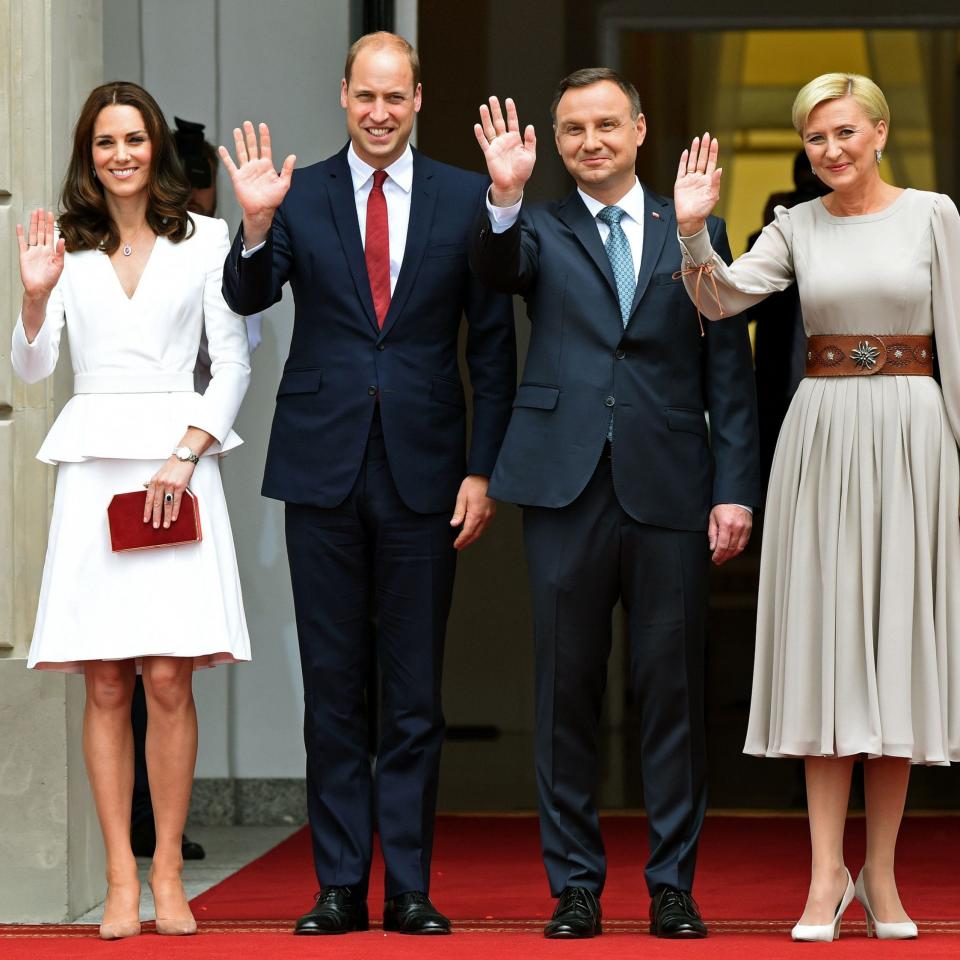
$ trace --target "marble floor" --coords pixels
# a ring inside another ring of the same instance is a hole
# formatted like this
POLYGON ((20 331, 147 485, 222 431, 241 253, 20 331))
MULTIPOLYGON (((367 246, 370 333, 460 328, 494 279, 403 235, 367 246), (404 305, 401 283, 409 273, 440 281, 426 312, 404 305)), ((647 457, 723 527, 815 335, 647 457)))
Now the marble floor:
MULTIPOLYGON (((184 866, 184 885, 188 898, 196 897, 266 852, 295 832, 300 827, 286 825, 282 826, 194 826, 189 829, 189 837, 203 845, 207 857, 200 861, 187 861, 184 866)), ((150 920, 154 918, 153 900, 146 878, 150 862, 148 858, 139 858, 138 863, 142 886, 141 920, 150 920)), ((102 902, 73 922, 84 924, 101 923, 103 906, 102 902)))

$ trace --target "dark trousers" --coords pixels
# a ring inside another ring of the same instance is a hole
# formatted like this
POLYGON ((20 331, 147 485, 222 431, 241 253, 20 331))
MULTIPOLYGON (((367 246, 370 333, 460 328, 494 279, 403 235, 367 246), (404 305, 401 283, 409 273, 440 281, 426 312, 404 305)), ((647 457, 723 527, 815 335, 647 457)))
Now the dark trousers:
POLYGON ((553 897, 569 886, 583 886, 600 895, 605 881, 606 863, 595 800, 598 771, 598 736, 615 604, 622 599, 628 623, 632 686, 641 711, 641 772, 649 826, 650 856, 644 873, 651 894, 662 884, 692 890, 698 839, 705 810, 705 741, 703 695, 704 627, 709 553, 706 532, 677 531, 638 523, 621 508, 614 488, 609 457, 604 456, 583 493, 569 506, 557 509, 527 507, 524 511, 524 537, 534 605, 536 681, 536 763, 543 856, 553 897))
POLYGON ((134 785, 132 803, 131 826, 136 827, 142 823, 152 822, 154 817, 151 798, 145 752, 145 744, 147 724, 147 708, 142 676, 137 674, 131 708, 134 749, 134 785))
POLYGON ((442 655, 455 571, 454 532, 449 525, 450 514, 423 515, 412 512, 399 497, 389 468, 379 421, 376 417, 356 484, 347 499, 335 509, 286 504, 285 525, 304 683, 308 808, 317 876, 321 886, 350 885, 365 896, 370 868, 373 829, 376 825, 385 862, 386 898, 413 890, 428 891, 439 766, 444 727, 441 705, 442 655), (374 771, 368 753, 368 715, 365 700, 371 645, 378 659, 381 682, 380 734, 374 771), (376 619, 375 644, 370 643, 370 623, 376 619))

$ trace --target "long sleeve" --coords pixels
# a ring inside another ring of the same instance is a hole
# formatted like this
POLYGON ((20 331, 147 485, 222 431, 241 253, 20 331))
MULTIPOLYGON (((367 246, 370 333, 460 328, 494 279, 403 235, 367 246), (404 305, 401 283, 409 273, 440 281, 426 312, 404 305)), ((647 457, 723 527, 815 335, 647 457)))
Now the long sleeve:
POLYGON ((738 314, 773 293, 786 289, 795 279, 791 242, 792 234, 789 210, 777 206, 775 221, 765 227, 753 248, 728 266, 714 250, 706 227, 693 237, 679 237, 683 258, 684 284, 692 300, 699 301, 699 310, 711 320, 738 314), (696 268, 708 264, 710 275, 698 275, 696 268), (719 299, 719 305, 714 297, 714 281, 719 299), (697 279, 701 284, 697 298, 697 279))
MULTIPOLYGON (((471 439, 467 470, 469 474, 476 474, 489 477, 492 473, 509 420, 516 387, 516 343, 512 298, 486 288, 471 272, 465 308, 468 324, 466 356, 473 393, 473 410, 471 439)), ((482 198, 478 208, 482 209, 484 202, 482 198)), ((484 185, 483 198, 488 193, 484 185)))
POLYGON ((22 316, 18 316, 12 339, 11 361, 15 371, 21 379, 27 383, 35 383, 49 376, 55 369, 59 355, 60 340, 65 321, 65 313, 62 288, 59 281, 48 299, 44 321, 33 343, 28 342, 22 320, 22 316))
POLYGON ((293 256, 284 218, 284 206, 289 200, 289 196, 275 213, 266 241, 244 252, 242 225, 237 231, 233 244, 228 250, 222 273, 222 292, 227 304, 239 313, 247 316, 264 311, 281 300, 283 287, 288 280, 293 263, 293 256))
POLYGON ((210 239, 204 252, 206 264, 203 298, 203 319, 208 345, 211 378, 210 383, 202 397, 198 397, 190 425, 203 429, 222 442, 230 431, 248 386, 250 378, 249 349, 245 319, 229 309, 223 297, 222 286, 224 260, 230 248, 228 228, 224 221, 220 220, 211 225, 210 239))
POLYGON ((960 443, 960 215, 950 197, 941 194, 934 206, 932 214, 932 231, 933 245, 931 271, 932 295, 932 308, 937 357, 940 366, 943 396, 954 438, 960 443))
POLYGON ((484 203, 476 219, 469 249, 469 258, 472 271, 484 285, 498 292, 525 295, 535 281, 539 268, 539 245, 535 229, 531 220, 522 209, 517 219, 505 230, 498 232, 491 223, 491 217, 484 203))

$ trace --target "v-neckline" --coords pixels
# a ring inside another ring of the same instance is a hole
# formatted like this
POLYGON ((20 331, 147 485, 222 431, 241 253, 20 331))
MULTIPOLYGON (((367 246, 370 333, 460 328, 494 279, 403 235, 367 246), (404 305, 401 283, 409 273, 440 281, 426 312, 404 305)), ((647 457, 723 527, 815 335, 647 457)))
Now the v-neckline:
POLYGON ((153 261, 162 237, 155 235, 155 241, 147 260, 143 267, 132 294, 128 295, 110 257, 105 251, 101 251, 106 260, 109 269, 113 276, 117 286, 121 294, 128 303, 132 303, 143 284, 144 279, 153 261))

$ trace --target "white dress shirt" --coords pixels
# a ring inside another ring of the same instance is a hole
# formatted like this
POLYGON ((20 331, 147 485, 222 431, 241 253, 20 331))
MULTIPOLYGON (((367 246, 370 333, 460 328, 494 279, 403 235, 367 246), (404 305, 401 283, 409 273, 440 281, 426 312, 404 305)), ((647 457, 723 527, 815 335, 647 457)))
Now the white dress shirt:
MULTIPOLYGON (((384 169, 388 176, 382 185, 387 206, 390 262, 390 278, 391 296, 395 289, 404 254, 410 213, 413 178, 413 162, 412 149, 408 143, 403 153, 396 161, 384 169)), ((375 169, 360 158, 351 143, 348 148, 347 159, 351 174, 362 244, 365 250, 367 201, 372 188, 375 169)), ((247 259, 263 247, 265 241, 249 249, 242 248, 242 256, 247 259)))
MULTIPOLYGON (((391 296, 395 289, 404 254, 410 213, 413 178, 413 162, 412 149, 408 144, 400 157, 384 170, 387 174, 383 189, 387 205, 389 240, 391 296)), ((348 149, 347 158, 353 182, 355 200, 362 242, 365 250, 367 202, 372 188, 375 170, 357 155, 351 142, 348 149)))
MULTIPOLYGON (((630 246, 635 274, 639 272, 642 254, 644 222, 644 193, 639 180, 635 178, 635 182, 630 191, 615 204, 625 211, 625 215, 620 222, 630 246)), ((487 199, 487 207, 491 220, 491 226, 494 233, 503 233, 513 225, 519 216, 523 198, 515 204, 507 207, 499 207, 492 204, 488 190, 487 199)), ((610 231, 609 225, 597 218, 597 214, 608 205, 591 197, 578 187, 577 192, 595 221, 600 235, 601 241, 605 243, 610 231)))

